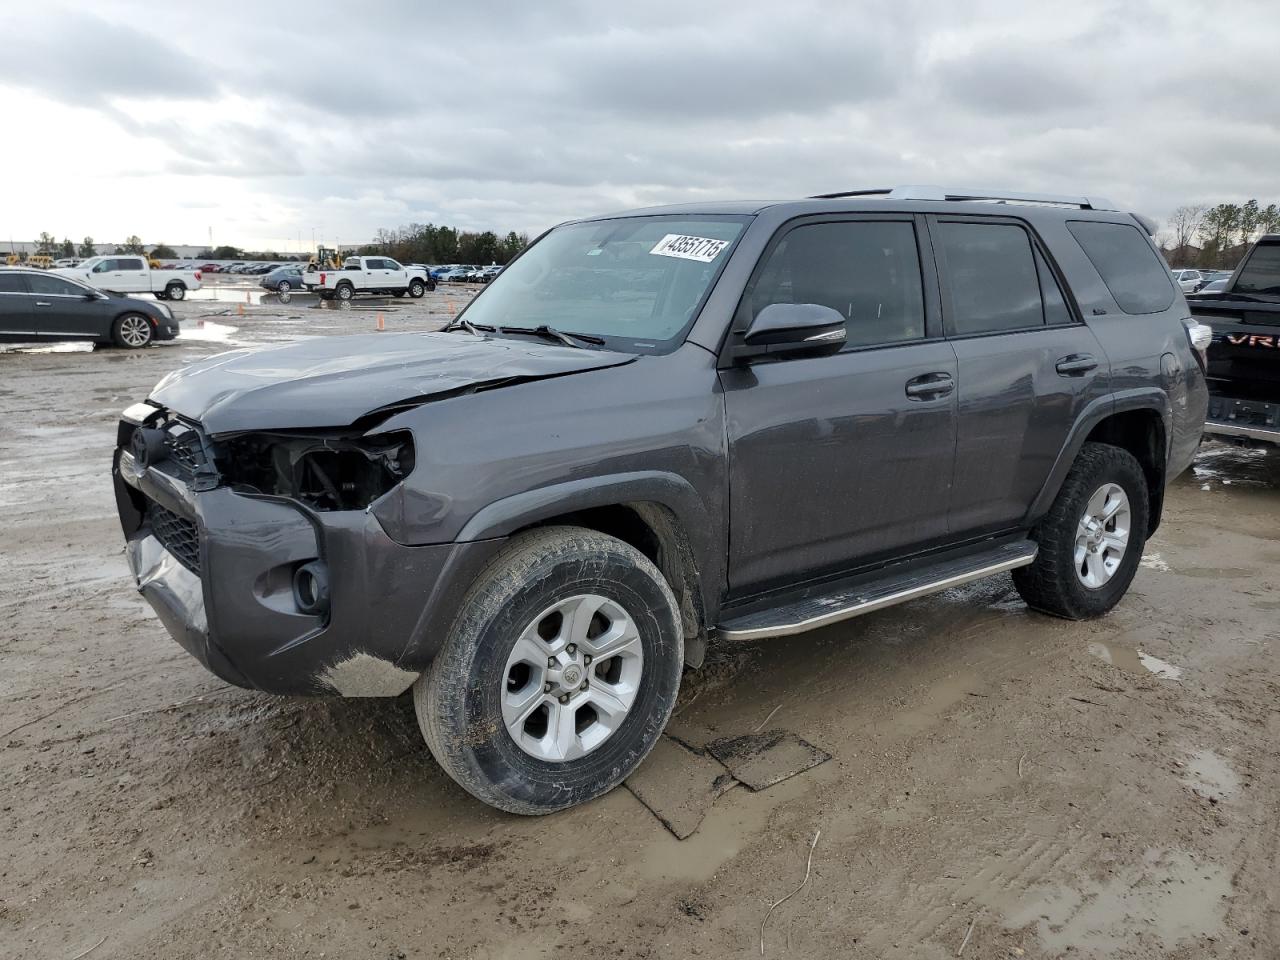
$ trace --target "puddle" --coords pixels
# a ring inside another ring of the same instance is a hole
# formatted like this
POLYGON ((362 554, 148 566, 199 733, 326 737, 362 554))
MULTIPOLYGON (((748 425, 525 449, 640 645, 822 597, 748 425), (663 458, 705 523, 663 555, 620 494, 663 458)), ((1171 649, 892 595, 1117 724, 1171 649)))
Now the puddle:
POLYGON ((43 354, 84 352, 93 352, 94 344, 88 341, 64 341, 56 343, 40 343, 24 344, 18 343, 0 344, 0 353, 38 353, 43 354))
POLYGON ((1223 443, 1206 443, 1196 457, 1192 472, 1194 477, 1203 484, 1201 489, 1209 490, 1214 481, 1226 486, 1236 485, 1252 487, 1274 488, 1280 485, 1280 458, 1271 455, 1266 447, 1244 447, 1223 443))
POLYGON ((276 300, 278 295, 273 291, 257 288, 235 287, 206 285, 197 291, 189 291, 186 296, 186 301, 207 301, 239 303, 251 305, 257 305, 263 302, 264 297, 270 297, 272 301, 276 300))
POLYGON ((1180 681, 1184 670, 1139 650, 1120 646, 1102 641, 1089 642, 1088 649, 1089 653, 1109 664, 1129 673, 1139 674, 1150 673, 1161 679, 1180 681))
POLYGON ((182 324, 177 340, 237 344, 241 342, 233 339, 232 335, 238 332, 239 328, 234 326, 221 324, 210 320, 205 320, 197 322, 187 322, 182 324))
POLYGON ((1199 750, 1191 753, 1184 766, 1184 773, 1181 779, 1193 792, 1202 797, 1218 801, 1231 797, 1239 789, 1239 777, 1223 758, 1211 750, 1199 750))
POLYGON ((1010 926, 1018 928, 1034 923, 1045 952, 1055 956, 1070 950, 1072 956, 1111 957, 1142 946, 1159 947, 1161 954, 1173 951, 1181 942, 1217 933, 1222 923, 1225 897, 1231 892, 1229 872, 1215 865, 1199 862, 1186 852, 1148 850, 1137 866, 1121 870, 1105 881, 1086 880, 1076 886, 1032 891, 1029 898, 1005 917, 1010 926))

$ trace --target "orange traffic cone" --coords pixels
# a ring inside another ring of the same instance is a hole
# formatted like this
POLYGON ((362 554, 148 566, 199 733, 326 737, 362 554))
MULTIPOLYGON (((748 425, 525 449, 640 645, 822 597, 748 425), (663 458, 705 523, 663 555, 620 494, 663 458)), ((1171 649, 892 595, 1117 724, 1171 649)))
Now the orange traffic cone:
POLYGON ((377 331, 381 332, 385 330, 385 326, 383 314, 379 312, 376 319, 376 327, 377 331))
POLYGON ((446 300, 446 306, 447 310, 450 315, 456 315, 456 309, 453 300, 446 300))
POLYGON ((244 304, 238 304, 237 309, 238 315, 242 317, 245 315, 244 304))

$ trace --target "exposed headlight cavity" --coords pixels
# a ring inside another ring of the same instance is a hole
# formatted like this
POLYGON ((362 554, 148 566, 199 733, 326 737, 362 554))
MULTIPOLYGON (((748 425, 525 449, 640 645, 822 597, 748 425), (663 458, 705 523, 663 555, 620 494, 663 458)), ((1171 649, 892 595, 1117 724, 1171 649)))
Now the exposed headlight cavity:
POLYGON ((234 487, 294 499, 320 511, 363 509, 396 486, 413 471, 414 459, 412 436, 406 431, 397 431, 373 437, 309 436, 278 434, 246 434, 224 441, 225 480, 234 487))

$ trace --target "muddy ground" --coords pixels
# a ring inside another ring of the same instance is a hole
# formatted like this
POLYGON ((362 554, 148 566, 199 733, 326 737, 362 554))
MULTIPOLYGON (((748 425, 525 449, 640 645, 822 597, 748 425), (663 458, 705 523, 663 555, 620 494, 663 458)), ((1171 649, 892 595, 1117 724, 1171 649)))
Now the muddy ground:
POLYGON ((672 732, 692 747, 763 726, 790 731, 831 754, 833 759, 758 793, 736 785, 718 798, 690 838, 677 841, 627 788, 555 817, 531 820, 496 813, 466 795, 437 768, 420 738, 409 700, 280 699, 223 686, 176 646, 130 584, 107 476, 116 415, 170 369, 234 344, 372 329, 380 310, 389 329, 430 329, 466 296, 443 290, 423 300, 335 311, 250 305, 240 317, 235 299, 178 304, 189 339, 143 351, 0 352, 0 957, 61 958, 222 957, 619 957, 760 956, 761 923, 770 906, 800 885, 812 853, 810 882, 771 914, 764 937, 767 957, 1051 957, 1280 956, 1280 811, 1276 796, 1280 734, 1280 455, 1210 444, 1170 493, 1165 518, 1127 599, 1105 620, 1071 624, 1027 612, 1005 576, 800 637, 716 649, 703 672, 687 675, 672 732))

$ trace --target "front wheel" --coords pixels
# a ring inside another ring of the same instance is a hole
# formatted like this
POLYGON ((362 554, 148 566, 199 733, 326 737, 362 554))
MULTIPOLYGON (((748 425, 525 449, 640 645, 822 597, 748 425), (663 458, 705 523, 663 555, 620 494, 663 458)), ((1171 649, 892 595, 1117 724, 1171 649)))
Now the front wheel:
POLYGON ((426 290, 425 283, 419 279, 415 279, 410 282, 408 290, 409 294, 414 298, 421 298, 424 294, 426 290))
POLYGON ((1111 610, 1127 592, 1141 559, 1148 526, 1149 498, 1146 476, 1137 459, 1125 449, 1092 441, 1083 446, 1050 510, 1032 533, 1040 548, 1035 563, 1012 571, 1013 581, 1021 596, 1031 607, 1053 615, 1075 620, 1099 616, 1111 610))
POLYGON ((588 529, 550 526, 516 537, 472 586, 438 655, 414 686, 415 713, 430 750, 445 771, 472 795, 501 810, 530 815, 550 813, 598 797, 622 782, 647 755, 665 726, 676 701, 683 662, 683 640, 676 601, 666 580, 650 560, 626 543, 588 529))
POLYGON ((151 343, 154 331, 149 319, 142 314, 134 313, 126 313, 117 318, 112 325, 111 336, 118 347, 129 349, 139 349, 145 347, 151 343))

